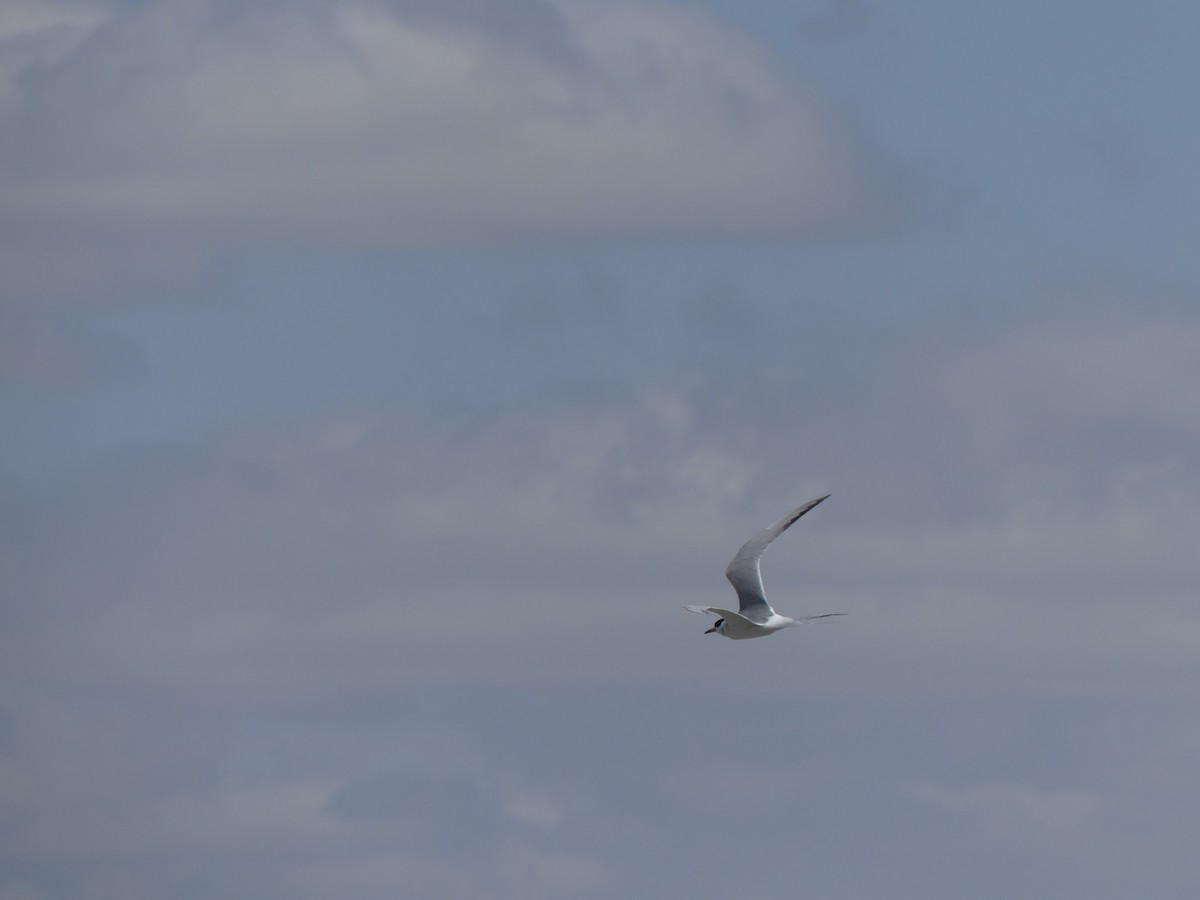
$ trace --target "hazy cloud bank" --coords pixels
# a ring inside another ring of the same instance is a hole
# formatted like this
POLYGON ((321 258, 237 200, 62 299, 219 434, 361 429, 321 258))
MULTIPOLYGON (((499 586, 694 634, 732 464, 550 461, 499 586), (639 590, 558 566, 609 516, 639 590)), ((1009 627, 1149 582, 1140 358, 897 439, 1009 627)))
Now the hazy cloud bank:
POLYGON ((967 12, 837 1, 797 6, 519 0, 82 3, 12 0, 0 9, 0 386, 12 422, 0 486, 0 895, 7 900, 356 896, 840 898, 1192 896, 1196 882, 1197 725, 1200 330, 1187 235, 1187 121, 1169 114, 1196 78, 1186 29, 1104 15, 1064 6, 1033 32, 1019 7, 967 12), (831 490, 834 497, 771 548, 763 566, 769 596, 784 613, 848 612, 847 618, 750 643, 715 640, 681 604, 733 602, 720 570, 742 539, 793 504, 831 490), (828 96, 859 109, 883 147, 970 177, 974 212, 942 230, 909 227, 849 241, 887 216, 897 183, 828 96), (1087 285, 1038 282, 1083 271, 1102 273, 1087 285), (1113 81, 1112 46, 1135 60, 1113 81))
MULTIPOLYGON (((1200 636, 1193 595, 1199 490, 1188 453, 1196 445, 1194 315, 1145 322, 1113 316, 1073 330, 1036 320, 897 353, 871 390, 809 392, 799 383, 766 379, 748 396, 735 384, 670 382, 587 403, 459 424, 373 412, 239 431, 190 448, 147 449, 40 500, 6 503, 3 534, 9 574, 0 784, 7 816, 9 885, 37 896, 104 896, 127 884, 212 897, 237 880, 269 896, 319 896, 350 884, 366 897, 394 895, 397 885, 496 889, 509 896, 615 896, 636 883, 712 897, 736 889, 737 867, 713 875, 705 866, 710 845, 803 854, 810 881, 843 884, 865 845, 910 884, 969 881, 995 845, 1030 859, 1075 859, 1098 888, 1129 853, 1154 854, 1181 872, 1193 855, 1163 827, 1159 812, 1192 802, 1188 685, 1200 636), (772 550, 764 570, 770 595, 787 612, 849 611, 849 619, 747 646, 711 642, 680 604, 730 600, 720 569, 741 538, 795 502, 830 489, 835 498, 772 550), (721 776, 744 762, 748 732, 781 790, 757 791, 721 776), (216 881, 190 881, 195 858, 222 862, 216 881), (1099 846, 1108 864, 1088 869, 1099 846), (873 817, 855 816, 869 795, 873 817)), ((790 875, 766 873, 758 883, 782 896, 790 875)))
POLYGON ((185 235, 389 244, 577 235, 778 233, 853 224, 886 200, 876 164, 852 130, 815 90, 773 63, 770 52, 752 38, 700 12, 654 2, 391 3, 377 2, 218 4, 179 2, 94 6, 28 3, 0 18, 0 190, 6 222, 96 230, 169 228, 185 235))

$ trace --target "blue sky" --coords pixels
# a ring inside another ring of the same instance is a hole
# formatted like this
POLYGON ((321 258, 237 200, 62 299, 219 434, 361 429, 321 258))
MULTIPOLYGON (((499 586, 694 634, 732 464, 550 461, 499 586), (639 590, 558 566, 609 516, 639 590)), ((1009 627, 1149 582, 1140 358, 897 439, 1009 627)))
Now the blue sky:
POLYGON ((0 11, 0 554, 4 571, 0 710, 0 898, 428 896, 794 898, 1186 895, 1195 887, 1196 526, 1200 520, 1200 273, 1191 244, 1200 125, 1190 106, 1198 10, 1187 4, 768 2, 574 2, 570 0, 84 3, 19 0, 0 11), (834 494, 771 548, 764 565, 768 594, 783 613, 849 612, 847 619, 748 643, 717 640, 680 606, 728 602, 722 567, 745 537, 802 501, 834 494))

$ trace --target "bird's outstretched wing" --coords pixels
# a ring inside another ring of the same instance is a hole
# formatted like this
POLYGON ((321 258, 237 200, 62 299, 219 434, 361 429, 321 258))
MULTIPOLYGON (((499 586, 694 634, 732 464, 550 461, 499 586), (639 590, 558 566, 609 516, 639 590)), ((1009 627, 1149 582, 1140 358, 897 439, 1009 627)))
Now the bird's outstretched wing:
POLYGON ((830 496, 827 494, 796 508, 745 543, 727 567, 725 575, 737 593, 741 615, 754 620, 764 619, 773 612, 765 597, 760 568, 760 559, 767 546, 797 520, 830 496))
POLYGON ((727 609, 716 607, 686 606, 684 608, 692 612, 716 616, 718 618, 727 618, 732 617, 736 619, 745 618, 741 614, 727 609))

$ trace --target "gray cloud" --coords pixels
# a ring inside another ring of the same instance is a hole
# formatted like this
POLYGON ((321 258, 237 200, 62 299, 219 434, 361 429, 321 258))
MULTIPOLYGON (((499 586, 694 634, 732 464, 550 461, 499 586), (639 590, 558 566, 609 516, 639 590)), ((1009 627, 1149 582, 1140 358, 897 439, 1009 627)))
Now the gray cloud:
MULTIPOLYGON (((1167 251, 1182 178, 1143 181, 1131 147, 1169 167, 1179 141, 1155 132, 1150 108, 1136 133, 1085 132, 1073 145, 1166 218, 1079 221, 1077 165, 1048 178, 1040 127, 1076 115, 1080 91, 1039 91, 1058 44, 998 12, 980 45, 978 19, 912 11, 880 28, 871 3, 833 1, 804 12, 724 7, 749 21, 807 28, 808 42, 747 35, 687 3, 457 0, 14 2, 0 4, 0 372, 13 426, 0 493, 0 898, 23 898, 628 897, 1073 897, 1190 896, 1197 881, 1196 690, 1200 424, 1196 297, 1159 286, 1189 281, 1188 254, 1167 251), (720 570, 741 539, 795 502, 832 490, 833 498, 771 549, 764 567, 768 593, 784 613, 845 611, 849 617, 748 645, 714 640, 680 605, 732 600, 720 570), (1156 275, 1014 288, 1040 260, 1086 262, 1103 248, 1106 263, 1156 275), (856 128, 814 85, 856 102, 892 152, 930 161, 921 179, 891 177, 856 128), (909 215, 903 240, 807 241, 796 237, 878 234, 892 203, 909 215), (971 203, 932 188, 970 179, 971 203), (1037 62, 1006 79, 1012 58, 1037 62)), ((1147 97, 1195 68, 1185 42, 1155 41, 1156 61, 1104 103, 1147 97)), ((1106 58, 1083 55, 1059 83, 1103 89, 1106 58)))
MULTIPOLYGON (((3 506, 7 572, 1 769, 8 889, 70 898, 132 890, 209 897, 252 883, 261 896, 323 896, 340 884, 371 898, 444 885, 508 896, 617 896, 636 884, 716 898, 750 877, 764 896, 786 896, 791 874, 713 867, 710 848, 795 855, 814 884, 879 888, 852 863, 869 850, 916 897, 934 885, 968 885, 997 845, 1036 866, 1027 833, 1101 897, 1122 895, 1106 885, 1132 844, 1162 860, 1161 886, 1194 871, 1194 857, 1155 817, 1194 798, 1187 690, 1197 645, 1195 531, 1200 495, 1187 455, 1196 444, 1194 314, 1165 314, 1160 322, 1105 316, 1071 327, 1036 318, 988 335, 950 335, 893 356, 870 391, 815 400, 780 382, 747 409, 738 384, 665 384, 567 410, 536 410, 466 427, 379 413, 254 429, 181 452, 147 453, 41 498, 3 506), (835 498, 766 560, 767 589, 783 610, 851 612, 837 627, 807 629, 751 648, 706 642, 679 604, 727 598, 719 569, 739 539, 781 507, 831 487, 835 498), (746 759, 750 734, 756 763, 779 778, 779 792, 719 779, 746 759), (201 858, 219 873, 195 882, 186 860, 201 858)), ((1022 883, 1000 872, 992 897, 1022 883)))
POLYGON ((1052 831, 1073 830, 1083 827, 1087 819, 1098 812, 1099 802, 1094 795, 1080 791, 1042 790, 1023 785, 975 785, 955 788, 934 784, 903 785, 903 791, 918 801, 953 815, 984 820, 990 824, 1015 820, 1018 827, 1030 827, 1052 831))
POLYGON ((806 32, 814 39, 823 40, 843 41, 862 34, 872 25, 879 12, 863 0, 831 0, 824 7, 806 17, 804 24, 806 32))
POLYGON ((716 286, 707 293, 690 304, 686 312, 688 321, 705 337, 717 344, 739 352, 751 350, 759 344, 763 327, 762 318, 757 309, 726 286, 716 286))
MULTIPOLYGON (((1036 286, 1020 299, 987 281, 986 260, 1013 257, 1001 217, 881 246, 742 241, 870 228, 904 192, 846 116, 756 39, 686 4, 523 0, 81 3, 18 0, 0 9, 0 378, 21 423, 14 460, 68 435, 88 445, 27 482, 0 478, 0 896, 7 898, 445 896, 558 897, 1028 896, 1186 896, 1197 881, 1195 751, 1200 422, 1196 300, 1132 282, 1036 286), (769 552, 766 588, 783 612, 850 612, 846 619, 744 646, 709 639, 681 604, 731 600, 720 568, 745 535, 796 502, 830 490, 835 497, 769 552), (717 252, 658 243, 571 266, 546 242, 701 235, 717 252), (969 295, 921 317, 920 291, 966 278, 993 292, 986 316, 969 295), (467 243, 524 245, 474 257, 467 243), (156 310, 115 307, 155 296, 156 310), (537 364, 500 371, 520 353, 537 364)), ((969 158, 983 194, 1032 210, 1018 151, 989 182, 986 135, 1032 125, 997 105, 983 128, 969 83, 940 95, 952 45, 884 40, 866 3, 830 2, 805 19, 811 63, 842 97, 859 97, 890 146, 939 163, 905 200, 942 226, 962 201, 932 191, 969 158), (919 83, 966 116, 949 124, 908 96, 919 83), (869 82, 912 61, 890 94, 869 82), (823 57, 815 41, 838 41, 851 56, 823 57)), ((1118 187, 1141 186, 1129 136, 1098 129, 1080 139, 1118 187)))
POLYGON ((0 385, 19 385, 46 388, 65 388, 130 376, 142 370, 142 361, 139 352, 127 342, 120 339, 101 335, 70 323, 61 316, 35 313, 31 310, 18 308, 7 311, 0 309, 0 385))
POLYGON ((572 327, 616 327, 620 325, 624 313, 619 291, 605 271, 582 263, 569 283, 564 286, 548 283, 526 284, 502 298, 502 314, 500 322, 508 334, 533 334, 551 332, 562 332, 572 327))
POLYGON ((1 194, 8 224, 71 222, 74 228, 162 230, 191 237, 217 234, 391 245, 474 239, 506 241, 528 235, 790 231, 839 225, 866 214, 878 198, 869 156, 854 135, 810 89, 773 64, 763 46, 701 14, 664 4, 531 3, 485 4, 362 3, 221 5, 180 2, 113 7, 92 25, 73 23, 70 44, 43 39, 52 26, 27 28, 0 43, 5 55, 1 194))
POLYGON ((1115 189, 1128 190, 1137 186, 1145 179, 1145 164, 1138 156, 1129 134, 1111 123, 1104 122, 1093 125, 1078 135, 1074 143, 1086 150, 1115 189))

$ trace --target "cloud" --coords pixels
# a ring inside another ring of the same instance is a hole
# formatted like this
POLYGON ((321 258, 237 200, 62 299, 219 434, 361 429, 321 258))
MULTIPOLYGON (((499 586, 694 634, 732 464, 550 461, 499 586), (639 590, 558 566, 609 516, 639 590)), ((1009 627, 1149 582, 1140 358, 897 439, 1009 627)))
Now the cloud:
POLYGON ((1139 156, 1133 140, 1123 130, 1108 122, 1100 122, 1078 134, 1072 144, 1088 153, 1114 189, 1127 190, 1137 187, 1144 181, 1146 170, 1144 162, 1139 156))
POLYGON ((964 819, 969 825, 998 824, 1010 829, 1016 834, 1029 827, 1053 830, 1075 830, 1083 826, 1101 807, 1100 799, 1087 791, 1042 790, 1022 785, 986 785, 959 787, 920 783, 903 786, 902 792, 920 802, 964 819))
MULTIPOLYGON (((1133 581, 1181 593, 1197 573, 1188 542, 1200 504, 1200 488, 1188 454, 1197 441, 1195 321, 1188 316, 1137 323, 1115 318, 1069 329, 1042 323, 899 355, 871 390, 847 406, 837 396, 800 401, 794 383, 677 382, 560 408, 525 411, 467 425, 382 413, 340 414, 289 427, 267 427, 229 435, 186 454, 148 451, 50 510, 32 564, 42 566, 42 591, 68 605, 78 632, 55 645, 77 664, 128 673, 155 669, 169 659, 182 686, 261 683, 269 694, 297 679, 330 688, 429 666, 450 680, 491 665, 493 677, 529 678, 561 652, 547 637, 564 632, 627 641, 622 615, 659 596, 665 611, 693 589, 721 596, 727 587, 705 575, 767 516, 830 489, 834 494, 793 554, 772 555, 767 585, 808 584, 806 605, 849 609, 860 596, 879 620, 917 640, 945 628, 987 646, 990 628, 1032 614, 1041 626, 1011 634, 1036 654, 1046 633, 1070 628, 1081 608, 1123 607, 1133 581), (873 598, 913 590, 909 618, 873 598), (91 640, 101 632, 123 651, 117 659, 91 640), (428 655, 430 641, 452 641, 453 651, 428 655), (473 668, 459 669, 460 654, 473 656, 473 668), (1025 594, 998 607, 996 595, 1025 594)), ((1103 619, 1088 618, 1096 655, 1113 651, 1103 619)), ((1158 640, 1150 626, 1136 626, 1140 641, 1158 640)))
POLYGON ((503 824, 499 800, 486 787, 466 778, 422 772, 393 771, 355 779, 339 788, 329 799, 324 808, 325 813, 340 819, 385 821, 404 824, 409 842, 432 843, 439 851, 452 853, 477 852, 495 841, 503 824))
POLYGON ((605 4, 526 2, 503 5, 360 2, 237 5, 181 1, 113 6, 94 23, 75 16, 69 43, 44 39, 58 24, 29 25, 0 42, 6 60, 0 115, 4 227, 70 225, 72 231, 135 229, 228 239, 233 236, 391 246, 462 240, 508 241, 534 236, 676 233, 775 233, 839 227, 873 214, 882 184, 870 155, 845 121, 751 38, 700 12, 648 1, 605 4))
POLYGON ((4 47, 0 59, 4 64, 2 84, 6 90, 15 89, 15 82, 20 72, 28 66, 57 61, 74 48, 105 16, 105 5, 101 3, 91 4, 66 0, 13 0, 0 13, 0 46, 4 47))
POLYGON ((780 766, 765 764, 747 768, 741 759, 730 759, 722 765, 696 769, 682 769, 672 774, 665 786, 666 792, 683 805, 710 815, 718 814, 727 817, 760 815, 792 808, 799 802, 810 802, 819 795, 819 785, 828 775, 821 765, 808 761, 803 765, 780 766))
POLYGON ((68 323, 63 317, 52 314, 39 314, 27 309, 0 309, 0 385, 21 385, 42 388, 63 388, 126 377, 141 371, 143 363, 137 349, 121 339, 105 336, 68 323))
MULTIPOLYGON (((170 894, 196 857, 224 863, 211 896, 248 882, 263 896, 320 896, 349 883, 363 896, 394 896, 396 882, 530 896, 595 893, 632 883, 732 894, 744 872, 711 867, 711 850, 797 854, 813 881, 842 885, 865 845, 896 870, 941 859, 947 837, 977 864, 981 838, 1038 833, 1038 853, 1085 861, 1101 846, 1156 853, 1178 869, 1195 856, 1156 824, 1156 810, 1188 804, 1196 737, 1187 717, 1199 626, 1194 604, 1197 493, 1186 450, 1195 445, 1193 311, 1056 321, 1036 316, 979 334, 938 335, 881 359, 878 379, 824 396, 800 375, 780 381, 675 380, 564 408, 535 408, 466 424, 379 411, 246 429, 185 447, 152 448, 0 510, 7 580, 0 788, 13 882, 54 887, 54 872, 71 872, 97 894, 120 878, 170 894), (770 551, 763 567, 769 594, 784 611, 850 611, 841 624, 744 644, 706 640, 679 605, 730 596, 719 572, 738 542, 777 511, 832 487, 835 497, 770 551), (721 774, 749 760, 779 787, 721 774)), ((761 894, 785 896, 795 872, 754 873, 761 894)))
POLYGON ((543 639, 560 630, 594 629, 597 635, 621 630, 620 611, 599 599, 638 572, 649 580, 638 592, 656 591, 662 560, 695 553, 689 542, 720 519, 716 511, 742 489, 742 467, 718 445, 691 447, 693 427, 687 405, 669 394, 652 393, 628 407, 599 407, 564 416, 539 414, 450 431, 375 415, 336 417, 293 429, 268 429, 222 440, 196 457, 143 457, 129 471, 98 483, 81 507, 73 500, 47 515, 45 537, 30 564, 40 566, 38 591, 51 594, 76 623, 56 647, 99 682, 129 683, 168 663, 179 688, 206 690, 256 683, 269 692, 291 693, 287 681, 315 676, 312 690, 327 679, 373 682, 387 671, 455 679, 478 674, 457 654, 470 652, 504 678, 515 647, 532 641, 517 678, 534 677, 561 649, 543 639), (452 638, 459 651, 430 658, 428 641, 452 638), (143 558, 114 579, 113 559, 143 558), (360 646, 352 661, 338 661, 347 641, 360 646), (65 570, 50 563, 61 555, 74 560, 65 570), (580 594, 579 578, 593 586, 580 594))
POLYGON ((687 319, 697 332, 714 343, 740 353, 751 351, 760 343, 763 326, 762 318, 757 309, 726 287, 717 286, 692 303, 687 310, 687 319))
POLYGON ((826 41, 843 41, 859 36, 872 26, 880 13, 864 0, 829 0, 823 8, 807 16, 803 22, 805 31, 812 39, 826 41))

